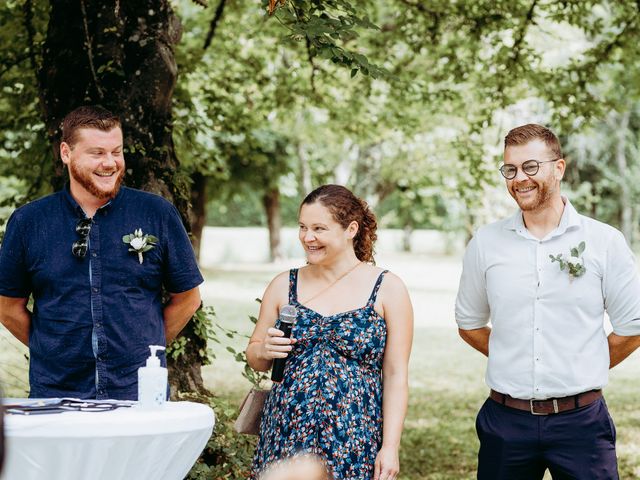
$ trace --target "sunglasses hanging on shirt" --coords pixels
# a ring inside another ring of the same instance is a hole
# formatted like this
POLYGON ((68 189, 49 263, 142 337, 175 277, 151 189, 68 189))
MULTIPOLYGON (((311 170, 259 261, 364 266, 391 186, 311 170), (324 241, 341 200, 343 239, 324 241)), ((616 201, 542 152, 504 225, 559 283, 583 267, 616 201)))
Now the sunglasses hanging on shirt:
POLYGON ((88 239, 91 229, 92 220, 89 218, 83 218, 78 221, 75 228, 76 232, 81 238, 72 244, 72 253, 75 257, 79 258, 83 258, 86 256, 88 249, 88 239))

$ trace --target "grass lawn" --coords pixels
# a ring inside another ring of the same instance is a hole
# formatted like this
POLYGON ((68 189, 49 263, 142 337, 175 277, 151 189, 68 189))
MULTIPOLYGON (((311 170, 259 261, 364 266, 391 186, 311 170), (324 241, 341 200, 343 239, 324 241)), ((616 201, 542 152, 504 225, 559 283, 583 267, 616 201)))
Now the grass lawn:
MULTIPOLYGON (((474 428, 475 414, 488 394, 484 379, 485 358, 459 340, 453 316, 453 308, 460 266, 459 259, 454 257, 410 256, 396 254, 378 258, 378 264, 389 268, 403 278, 409 288, 414 305, 416 322, 414 343, 410 367, 410 391, 409 410, 401 448, 401 479, 457 480, 474 478, 478 444, 474 428)), ((202 290, 205 303, 214 306, 221 324, 247 334, 253 329, 248 315, 257 315, 258 305, 253 299, 261 296, 269 280, 277 273, 292 265, 231 265, 205 271, 206 282, 202 290)), ((640 354, 636 353, 612 372, 610 383, 606 390, 607 402, 618 429, 618 450, 620 474, 623 479, 640 478, 640 403, 637 397, 640 368, 640 354)), ((213 345, 218 360, 203 369, 204 382, 215 394, 233 403, 238 403, 250 385, 241 375, 242 368, 225 350, 225 346, 213 345)), ((0 376, 7 396, 23 396, 26 383, 25 351, 4 332, 0 331, 0 376)), ((236 349, 244 348, 246 339, 229 340, 236 349)))
MULTIPOLYGON (((415 311, 416 325, 410 368, 410 390, 409 409, 401 446, 401 479, 448 480, 474 479, 478 442, 475 432, 475 415, 489 393, 484 383, 485 357, 469 348, 458 336, 453 316, 453 306, 460 270, 460 260, 455 257, 435 257, 394 254, 378 260, 378 264, 389 268, 402 277, 409 288, 415 311)), ((277 273, 290 267, 285 265, 279 268, 262 266, 257 270, 238 272, 231 266, 205 272, 207 280, 203 295, 208 304, 214 305, 219 319, 224 326, 249 334, 252 328, 248 315, 257 315, 258 305, 252 300, 260 296, 270 279, 277 273)), ((640 478, 640 407, 637 397, 640 368, 640 353, 637 352, 611 373, 610 383, 606 390, 607 401, 618 430, 618 450, 620 475, 622 479, 640 478)), ((204 369, 205 382, 215 393, 233 402, 239 402, 250 385, 241 376, 241 366, 221 352, 217 363, 204 369)), ((243 348, 244 343, 234 342, 234 347, 243 348)))

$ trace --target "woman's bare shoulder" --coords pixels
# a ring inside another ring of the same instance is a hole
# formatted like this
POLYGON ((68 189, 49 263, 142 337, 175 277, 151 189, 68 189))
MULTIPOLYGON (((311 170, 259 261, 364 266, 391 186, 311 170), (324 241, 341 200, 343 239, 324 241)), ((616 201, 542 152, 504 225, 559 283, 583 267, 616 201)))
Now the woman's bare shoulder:
POLYGON ((386 291, 390 293, 405 292, 408 290, 403 280, 396 274, 388 270, 380 268, 380 272, 386 270, 382 283, 381 287, 382 291, 386 291))
POLYGON ((280 290, 283 288, 288 288, 289 283, 290 271, 288 270, 282 272, 278 274, 271 280, 266 289, 265 294, 272 290, 280 290))

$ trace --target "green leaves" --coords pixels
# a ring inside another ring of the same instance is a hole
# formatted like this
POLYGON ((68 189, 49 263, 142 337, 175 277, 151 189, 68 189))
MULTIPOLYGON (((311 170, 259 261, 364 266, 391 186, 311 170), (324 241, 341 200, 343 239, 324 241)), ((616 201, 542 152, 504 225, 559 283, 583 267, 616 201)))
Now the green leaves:
POLYGON ((142 230, 138 228, 132 234, 124 235, 122 238, 123 243, 129 245, 128 252, 133 252, 138 254, 138 260, 141 265, 143 262, 143 253, 150 251, 158 243, 158 239, 155 235, 144 234, 142 230))
POLYGON ((580 257, 584 251, 586 246, 585 242, 583 240, 577 247, 571 248, 571 256, 576 257, 580 257))
POLYGON ((281 23, 291 31, 289 38, 297 42, 304 40, 307 44, 310 58, 318 57, 330 60, 334 63, 351 69, 351 78, 355 77, 358 71, 373 78, 380 78, 385 76, 389 73, 383 68, 370 62, 364 54, 343 47, 359 37, 358 29, 369 30, 381 30, 369 18, 361 9, 354 7, 350 1, 342 0, 319 2, 302 0, 289 2, 277 11, 276 16, 281 23))
POLYGON ((582 240, 579 245, 570 249, 570 258, 564 259, 563 254, 549 255, 552 262, 558 262, 561 271, 567 271, 571 280, 586 274, 586 269, 582 255, 586 247, 586 243, 582 240))

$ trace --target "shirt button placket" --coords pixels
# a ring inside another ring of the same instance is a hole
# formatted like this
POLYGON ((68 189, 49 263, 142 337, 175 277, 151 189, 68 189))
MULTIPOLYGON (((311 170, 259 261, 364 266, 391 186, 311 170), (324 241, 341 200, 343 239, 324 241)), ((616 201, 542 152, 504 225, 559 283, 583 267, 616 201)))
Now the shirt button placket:
POLYGON ((535 392, 539 392, 540 388, 538 381, 537 369, 540 363, 540 356, 539 319, 539 311, 541 294, 542 280, 542 267, 543 245, 543 241, 536 241, 536 265, 535 272, 536 276, 535 297, 533 312, 533 320, 532 324, 533 332, 532 338, 533 344, 533 377, 535 392))
POLYGON ((93 327, 97 340, 96 365, 96 384, 97 398, 107 398, 108 394, 106 390, 107 382, 107 372, 105 363, 106 343, 106 339, 103 324, 103 317, 101 289, 101 279, 102 273, 100 255, 99 224, 94 223, 91 233, 90 251, 91 251, 90 261, 91 277, 90 275, 91 287, 91 307, 93 327))

